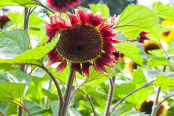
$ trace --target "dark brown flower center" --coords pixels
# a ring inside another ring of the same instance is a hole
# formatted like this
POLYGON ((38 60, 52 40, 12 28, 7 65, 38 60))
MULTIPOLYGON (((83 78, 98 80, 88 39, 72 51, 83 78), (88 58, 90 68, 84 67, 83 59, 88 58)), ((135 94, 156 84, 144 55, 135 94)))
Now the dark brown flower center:
POLYGON ((160 46, 158 44, 152 43, 154 44, 149 44, 149 45, 145 47, 144 51, 145 51, 147 54, 149 50, 161 49, 160 48, 160 46))
POLYGON ((87 25, 81 24, 83 25, 77 25, 75 28, 66 30, 62 30, 60 33, 60 37, 58 42, 56 46, 57 50, 58 53, 63 57, 71 62, 78 63, 79 63, 83 62, 88 61, 95 58, 100 54, 102 47, 102 40, 100 34, 94 27, 87 25))
MULTIPOLYGON (((148 101, 150 102, 145 101, 141 106, 140 108, 140 112, 145 112, 145 114, 151 114, 152 111, 153 101, 148 101)), ((161 105, 157 112, 156 116, 161 116, 161 115, 163 111, 164 107, 165 106, 161 105)))
POLYGON ((170 32, 170 31, 166 32, 163 32, 164 37, 165 36, 168 36, 170 32))

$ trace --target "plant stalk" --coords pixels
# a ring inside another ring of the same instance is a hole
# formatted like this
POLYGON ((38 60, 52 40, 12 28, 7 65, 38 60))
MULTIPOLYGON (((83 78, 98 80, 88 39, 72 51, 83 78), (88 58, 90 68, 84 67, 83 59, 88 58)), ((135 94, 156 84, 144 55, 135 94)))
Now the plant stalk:
POLYGON ((115 77, 113 77, 109 79, 110 83, 109 91, 108 95, 108 99, 107 99, 105 111, 104 116, 109 116, 110 114, 109 109, 110 111, 110 106, 112 102, 112 100, 114 89, 115 81, 115 77))
POLYGON ((97 116, 95 112, 95 110, 92 102, 90 97, 89 97, 87 93, 86 97, 87 96, 89 102, 90 102, 94 115, 95 116, 97 116))
POLYGON ((64 104, 62 114, 62 116, 66 116, 66 114, 68 107, 71 93, 71 91, 73 87, 73 81, 75 77, 75 71, 71 68, 71 64, 70 66, 70 69, 67 81, 66 86, 66 88, 64 96, 64 104))

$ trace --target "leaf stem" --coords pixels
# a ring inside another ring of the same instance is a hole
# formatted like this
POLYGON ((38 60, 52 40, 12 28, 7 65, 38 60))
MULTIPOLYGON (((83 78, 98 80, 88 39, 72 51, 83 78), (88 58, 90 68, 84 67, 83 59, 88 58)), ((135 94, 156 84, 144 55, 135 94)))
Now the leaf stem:
MULTIPOLYGON (((64 103, 61 90, 58 83, 56 79, 53 75, 46 67, 42 66, 39 67, 41 68, 47 72, 48 75, 49 73, 49 75, 53 81, 55 85, 58 92, 59 104, 60 107, 62 107, 63 107, 64 103)), ((60 109, 59 107, 59 112, 60 114, 60 109)))
POLYGON ((88 94, 86 94, 87 97, 89 102, 90 102, 94 115, 95 116, 97 116, 95 112, 95 110, 92 102, 90 96, 89 98, 88 94))
POLYGON ((156 93, 156 95, 155 99, 153 103, 152 109, 151 116, 156 116, 156 114, 158 110, 158 108, 156 107, 158 103, 159 94, 161 89, 162 88, 158 86, 156 93))
POLYGON ((114 89, 115 81, 115 77, 111 77, 113 78, 109 78, 110 83, 109 87, 110 86, 109 88, 108 99, 107 99, 105 111, 104 116, 109 116, 110 114, 109 109, 110 111, 110 106, 112 102, 112 100, 114 89))
POLYGON ((67 82, 66 87, 64 98, 64 104, 62 114, 61 116, 65 116, 66 114, 66 112, 68 108, 70 98, 72 87, 73 89, 73 81, 75 77, 75 72, 71 67, 72 64, 70 64, 70 69, 67 82))
POLYGON ((114 105, 110 111, 110 113, 122 102, 129 96, 136 92, 137 91, 142 89, 151 85, 152 84, 146 84, 141 87, 131 92, 121 99, 114 105))
POLYGON ((39 1, 35 0, 32 1, 34 1, 38 3, 39 3, 39 5, 48 10, 55 14, 56 14, 53 10, 43 4, 39 1))

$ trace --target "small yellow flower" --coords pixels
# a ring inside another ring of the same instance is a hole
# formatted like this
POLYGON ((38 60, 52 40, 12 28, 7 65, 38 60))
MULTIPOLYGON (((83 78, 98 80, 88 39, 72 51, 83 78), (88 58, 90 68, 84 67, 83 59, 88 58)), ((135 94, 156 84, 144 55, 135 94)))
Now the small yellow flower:
MULTIPOLYGON (((163 32, 161 36, 162 40, 168 42, 170 42, 174 35, 174 28, 172 29, 171 30, 167 32, 163 32)), ((174 22, 167 20, 163 20, 165 21, 162 21, 161 25, 168 27, 170 27, 174 25, 174 22)))

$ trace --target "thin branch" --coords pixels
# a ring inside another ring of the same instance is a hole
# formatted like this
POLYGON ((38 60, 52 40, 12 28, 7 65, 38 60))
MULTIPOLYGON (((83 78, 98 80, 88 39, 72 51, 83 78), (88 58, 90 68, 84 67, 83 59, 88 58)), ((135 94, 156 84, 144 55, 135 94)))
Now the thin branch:
POLYGON ((169 96, 164 99, 159 103, 158 103, 156 107, 158 108, 156 109, 159 109, 162 103, 169 98, 173 96, 174 96, 174 94, 173 94, 169 96))
POLYGON ((158 87, 156 93, 155 99, 153 103, 152 109, 151 116, 156 116, 156 114, 158 110, 158 108, 156 106, 158 103, 159 94, 161 89, 161 87, 158 87))
POLYGON ((18 106, 18 116, 23 116, 23 108, 20 106, 18 106))
MULTIPOLYGON (((62 93, 58 83, 56 79, 53 75, 46 67, 42 66, 42 68, 40 65, 40 69, 41 68, 47 72, 53 81, 55 85, 58 92, 59 104, 60 107, 64 107, 62 106, 64 105, 62 93)), ((60 112, 60 108, 59 109, 59 114, 60 112)))
POLYGON ((129 96, 136 92, 137 91, 142 89, 151 85, 152 84, 146 84, 141 87, 131 92, 121 99, 114 105, 110 111, 110 113, 122 102, 129 96))
POLYGON ((71 101, 73 96, 74 96, 75 93, 79 88, 80 87, 84 84, 82 82, 82 84, 76 87, 73 91, 70 97, 69 102, 70 104, 70 100, 71 101))
POLYGON ((70 69, 67 81, 66 86, 66 88, 64 96, 64 104, 62 114, 61 116, 65 116, 66 114, 67 109, 69 104, 70 97, 72 88, 73 88, 73 83, 75 76, 75 71, 71 68, 71 64, 70 66, 69 70, 70 69))
POLYGON ((97 116, 95 112, 95 110, 92 102, 90 96, 89 98, 88 94, 86 94, 87 97, 89 102, 90 102, 94 115, 95 116, 97 116))
POLYGON ((0 114, 3 116, 6 116, 1 112, 0 110, 0 114))
POLYGON ((3 33, 4 33, 2 29, 0 27, 0 32, 3 33))
POLYGON ((110 111, 110 106, 112 102, 112 100, 114 89, 115 81, 115 77, 113 77, 109 79, 110 83, 109 91, 108 95, 108 99, 107 99, 105 111, 104 116, 109 116, 110 114, 109 109, 110 111))
POLYGON ((32 116, 31 114, 25 105, 24 103, 24 110, 29 114, 27 115, 32 116))
POLYGON ((53 10, 43 4, 39 1, 35 0, 32 1, 34 1, 38 3, 39 3, 39 5, 48 10, 55 14, 56 14, 53 10))

